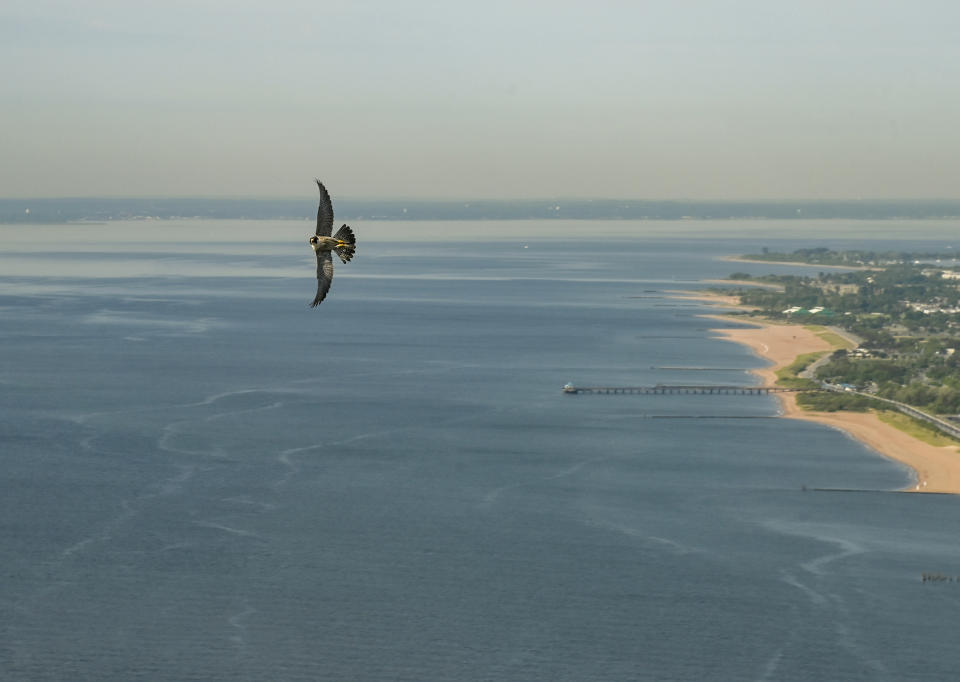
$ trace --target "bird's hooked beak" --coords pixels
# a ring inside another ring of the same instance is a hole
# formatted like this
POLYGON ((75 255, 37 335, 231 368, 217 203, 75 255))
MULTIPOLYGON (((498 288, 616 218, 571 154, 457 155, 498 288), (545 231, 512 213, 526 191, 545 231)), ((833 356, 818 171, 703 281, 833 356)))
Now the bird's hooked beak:
POLYGON ((315 251, 318 244, 319 240, 315 235, 310 237, 308 241, 313 249, 314 249, 315 251))

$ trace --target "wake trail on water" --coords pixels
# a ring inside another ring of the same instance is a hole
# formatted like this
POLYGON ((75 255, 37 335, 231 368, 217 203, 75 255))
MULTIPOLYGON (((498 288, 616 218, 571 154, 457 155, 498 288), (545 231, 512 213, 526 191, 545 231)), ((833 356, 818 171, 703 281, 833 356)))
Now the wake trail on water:
POLYGON ((394 436, 398 434, 414 432, 424 428, 437 429, 478 420, 487 417, 491 414, 502 412, 505 408, 495 407, 485 413, 465 415, 431 423, 426 426, 419 424, 402 426, 356 434, 346 437, 320 440, 306 445, 286 449, 279 452, 276 457, 276 461, 285 469, 278 479, 271 485, 273 490, 277 490, 288 484, 291 479, 301 472, 302 468, 297 460, 298 456, 311 452, 320 452, 334 448, 341 447, 360 441, 394 436))
MULTIPOLYGON (((826 545, 832 550, 798 564, 797 569, 783 568, 780 572, 780 580, 803 593, 812 608, 822 613, 815 618, 826 626, 832 627, 836 645, 847 651, 850 656, 860 661, 864 667, 872 671, 871 679, 888 679, 888 670, 884 664, 866 650, 862 642, 865 638, 854 623, 846 597, 840 592, 830 589, 831 584, 846 584, 841 573, 834 567, 853 557, 872 551, 862 543, 835 535, 835 528, 826 529, 810 524, 799 524, 776 521, 768 521, 762 525, 775 532, 801 538, 811 539, 826 545)), ((807 621, 806 615, 802 620, 807 621)))
POLYGON ((504 493, 533 486, 543 482, 559 479, 571 476, 592 464, 618 458, 614 455, 606 455, 586 459, 565 468, 553 474, 532 478, 526 481, 507 484, 496 488, 486 494, 482 499, 482 504, 486 506, 494 504, 504 493))

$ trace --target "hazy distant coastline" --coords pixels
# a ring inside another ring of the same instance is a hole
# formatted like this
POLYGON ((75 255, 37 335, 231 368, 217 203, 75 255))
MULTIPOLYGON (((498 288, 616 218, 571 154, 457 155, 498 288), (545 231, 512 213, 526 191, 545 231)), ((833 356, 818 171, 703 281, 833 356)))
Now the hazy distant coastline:
MULTIPOLYGON (((960 200, 838 201, 811 202, 807 201, 665 201, 600 199, 478 200, 362 200, 340 199, 337 204, 338 218, 345 220, 369 219, 384 220, 522 220, 530 219, 663 220, 783 219, 800 220, 845 219, 852 220, 933 219, 960 218, 960 200)), ((200 218, 219 219, 310 219, 316 212, 313 196, 306 192, 303 199, 185 198, 98 198, 94 197, 14 199, 0 197, 0 223, 62 223, 76 221, 200 218)))

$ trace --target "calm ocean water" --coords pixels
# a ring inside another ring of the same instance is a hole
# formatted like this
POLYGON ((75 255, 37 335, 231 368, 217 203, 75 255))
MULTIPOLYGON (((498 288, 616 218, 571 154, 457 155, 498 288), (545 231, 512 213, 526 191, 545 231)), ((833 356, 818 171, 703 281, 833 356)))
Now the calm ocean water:
POLYGON ((735 271, 790 272, 798 268, 722 262, 722 255, 805 246, 960 249, 955 223, 617 222, 357 223, 358 257, 338 269, 330 296, 317 311, 308 308, 315 286, 310 222, 181 222, 0 228, 0 680, 952 680, 960 666, 955 633, 960 611, 960 582, 923 583, 923 573, 960 576, 960 504, 955 497, 889 493, 912 482, 911 473, 825 426, 775 419, 776 402, 768 397, 563 396, 562 384, 754 383, 747 370, 761 362, 745 348, 711 337, 703 306, 665 296, 735 271), (804 491, 804 486, 864 490, 856 493, 804 491))

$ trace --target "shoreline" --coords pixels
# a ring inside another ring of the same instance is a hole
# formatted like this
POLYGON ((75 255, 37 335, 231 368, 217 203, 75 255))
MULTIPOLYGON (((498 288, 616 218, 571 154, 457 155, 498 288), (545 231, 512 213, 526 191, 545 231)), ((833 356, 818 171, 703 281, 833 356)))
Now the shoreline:
POLYGON ((869 266, 851 265, 820 264, 808 263, 797 261, 762 260, 746 258, 739 256, 730 255, 717 258, 725 262, 748 263, 777 265, 798 266, 825 269, 854 270, 877 270, 878 268, 869 266))
MULTIPOLYGON (((960 494, 960 455, 956 446, 935 446, 924 442, 880 420, 875 412, 824 412, 803 410, 797 403, 793 393, 781 393, 776 395, 780 402, 780 417, 816 422, 840 430, 879 454, 904 465, 913 471, 915 481, 901 490, 908 492, 922 492, 960 494)), ((758 356, 772 362, 771 366, 750 370, 765 384, 773 385, 776 381, 776 370, 788 365, 800 355, 811 352, 835 350, 832 345, 804 326, 793 324, 781 324, 749 319, 742 320, 721 315, 705 315, 710 318, 745 323, 753 326, 741 329, 719 328, 708 330, 719 338, 747 346, 758 356)), ((736 296, 698 292, 682 292, 681 297, 711 302, 721 307, 745 309, 738 305, 736 296)))

